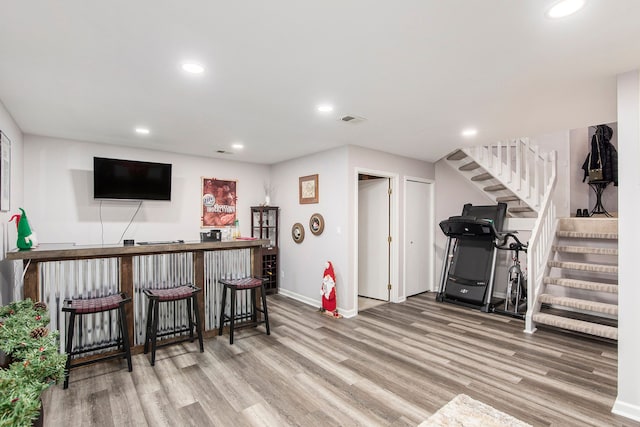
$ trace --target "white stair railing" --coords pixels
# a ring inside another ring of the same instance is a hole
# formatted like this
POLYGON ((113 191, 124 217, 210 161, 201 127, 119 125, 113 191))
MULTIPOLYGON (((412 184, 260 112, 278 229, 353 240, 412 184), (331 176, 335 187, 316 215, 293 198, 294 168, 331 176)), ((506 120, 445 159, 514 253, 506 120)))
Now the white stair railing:
POLYGON ((544 197, 555 170, 555 165, 551 165, 552 159, 540 153, 538 146, 531 143, 529 138, 518 138, 507 142, 498 142, 490 145, 470 147, 463 149, 465 153, 502 183, 525 203, 535 211, 539 211, 544 197))
POLYGON ((547 261, 550 255, 555 236, 557 224, 556 209, 553 199, 557 178, 556 170, 557 160, 557 151, 552 151, 546 155, 549 159, 548 166, 545 170, 545 177, 548 170, 550 179, 545 192, 537 218, 528 243, 527 260, 527 312, 525 318, 525 333, 532 333, 536 330, 533 320, 533 314, 540 311, 540 303, 537 298, 542 292, 544 276, 548 273, 547 261))

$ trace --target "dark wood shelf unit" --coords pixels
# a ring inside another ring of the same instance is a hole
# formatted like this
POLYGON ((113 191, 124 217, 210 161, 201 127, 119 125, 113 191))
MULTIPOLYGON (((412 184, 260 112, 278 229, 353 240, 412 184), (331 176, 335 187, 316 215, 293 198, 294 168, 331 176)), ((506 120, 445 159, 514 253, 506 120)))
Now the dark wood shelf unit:
POLYGON ((278 293, 278 248, 274 247, 267 247, 262 249, 262 276, 265 288, 267 294, 278 293))
POLYGON ((261 239, 265 239, 269 241, 268 245, 263 246, 262 251, 262 277, 264 281, 266 292, 270 294, 278 292, 278 275, 279 271, 278 264, 278 242, 279 234, 278 232, 279 208, 274 206, 255 206, 251 208, 251 236, 261 239))

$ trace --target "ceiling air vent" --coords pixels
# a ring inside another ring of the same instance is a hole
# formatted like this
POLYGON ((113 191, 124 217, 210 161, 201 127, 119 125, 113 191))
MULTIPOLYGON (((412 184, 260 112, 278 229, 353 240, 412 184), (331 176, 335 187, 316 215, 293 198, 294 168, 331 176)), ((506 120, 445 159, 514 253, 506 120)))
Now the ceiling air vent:
POLYGON ((360 123, 366 120, 365 118, 352 115, 346 115, 340 118, 341 121, 352 124, 360 123))
POLYGON ((234 153, 226 150, 220 149, 215 151, 217 152, 215 153, 220 154, 226 154, 230 155, 234 153))

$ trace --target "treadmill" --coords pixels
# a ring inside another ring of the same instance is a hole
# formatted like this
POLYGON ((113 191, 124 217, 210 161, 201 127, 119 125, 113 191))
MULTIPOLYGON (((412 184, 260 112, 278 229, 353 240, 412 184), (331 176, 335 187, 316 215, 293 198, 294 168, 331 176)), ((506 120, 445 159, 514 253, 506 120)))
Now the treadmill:
POLYGON ((467 306, 479 309, 484 312, 492 312, 494 307, 492 301, 497 255, 496 241, 500 238, 506 214, 507 206, 505 202, 496 205, 474 206, 470 204, 465 204, 461 215, 452 217, 440 222, 440 228, 447 237, 447 241, 439 290, 435 300, 441 302, 448 302, 467 306))

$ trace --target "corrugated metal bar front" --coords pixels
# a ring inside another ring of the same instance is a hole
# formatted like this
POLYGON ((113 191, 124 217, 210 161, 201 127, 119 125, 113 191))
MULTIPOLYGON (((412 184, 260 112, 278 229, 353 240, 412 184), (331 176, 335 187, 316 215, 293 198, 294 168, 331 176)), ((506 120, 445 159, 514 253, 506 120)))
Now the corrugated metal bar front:
MULTIPOLYGON (((41 262, 39 279, 41 300, 47 303, 51 319, 50 329, 60 331, 61 350, 64 350, 64 343, 66 339, 66 323, 62 310, 62 304, 65 298, 92 298, 110 295, 120 291, 118 258, 103 258, 99 259, 41 262)), ((144 340, 148 302, 141 289, 148 288, 159 289, 194 283, 194 271, 193 252, 183 252, 133 257, 134 292, 133 299, 135 324, 133 341, 134 345, 144 345, 144 340)), ((221 292, 218 282, 219 278, 242 278, 251 276, 251 249, 235 249, 233 250, 209 251, 205 252, 204 280, 205 286, 205 330, 214 329, 218 326, 221 292)), ((74 343, 84 349, 103 344, 119 337, 116 311, 79 316, 75 331, 74 343)), ((174 327, 174 321, 178 327, 187 325, 186 304, 182 301, 174 303, 164 303, 160 305, 159 333, 174 327)), ((246 313, 251 309, 250 302, 246 294, 238 297, 236 309, 238 313, 246 313)), ((229 302, 224 306, 228 311, 229 302)))
MULTIPOLYGON (((46 262, 40 263, 40 299, 48 305, 49 314, 51 318, 50 330, 60 330, 60 351, 64 350, 67 323, 62 308, 63 300, 70 298, 78 298, 82 299, 100 297, 114 294, 119 292, 119 264, 117 258, 46 262)), ((118 318, 115 311, 79 316, 74 332, 74 344, 81 349, 86 349, 112 341, 119 337, 118 318)))
MULTIPOLYGON (((205 284, 207 297, 205 301, 205 330, 214 329, 218 327, 221 296, 221 288, 218 284, 218 280, 222 278, 227 279, 243 278, 251 276, 251 249, 239 249, 237 250, 215 251, 205 252, 205 284)), ((238 297, 236 309, 238 313, 245 313, 251 309, 250 302, 246 296, 238 297)), ((227 301, 224 309, 228 311, 229 302, 227 301)), ((240 294, 244 295, 245 291, 240 294)))
MULTIPOLYGON (((135 297, 134 302, 134 315, 135 319, 134 334, 134 345, 144 345, 148 300, 142 290, 146 288, 151 289, 164 289, 194 283, 194 272, 193 253, 189 252, 182 253, 172 253, 133 257, 133 265, 134 277, 133 281, 135 297)), ((183 300, 174 302, 160 303, 159 310, 158 333, 162 333, 175 328, 181 328, 188 325, 186 302, 183 300)))

